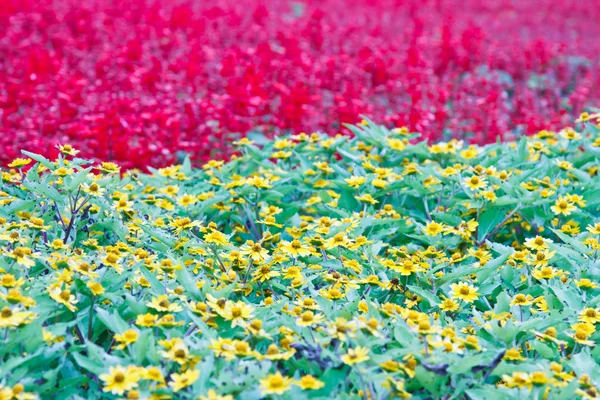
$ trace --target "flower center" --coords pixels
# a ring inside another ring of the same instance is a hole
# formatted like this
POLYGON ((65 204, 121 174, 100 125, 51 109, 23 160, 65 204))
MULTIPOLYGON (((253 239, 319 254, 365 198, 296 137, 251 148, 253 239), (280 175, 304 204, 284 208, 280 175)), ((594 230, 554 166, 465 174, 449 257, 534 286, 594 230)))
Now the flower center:
POLYGON ((122 373, 118 372, 114 377, 114 382, 117 383, 123 383, 125 381, 125 377, 122 373))

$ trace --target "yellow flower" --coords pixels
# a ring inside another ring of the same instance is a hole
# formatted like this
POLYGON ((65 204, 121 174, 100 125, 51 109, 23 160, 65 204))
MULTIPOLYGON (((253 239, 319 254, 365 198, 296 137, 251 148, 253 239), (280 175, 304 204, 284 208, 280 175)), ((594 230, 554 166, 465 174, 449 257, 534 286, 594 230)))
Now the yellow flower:
POLYGON ((596 283, 587 278, 583 278, 578 281, 576 281, 576 285, 581 288, 584 289, 594 289, 599 287, 596 283))
POLYGON ((487 187, 487 183, 485 179, 476 175, 473 175, 473 176, 465 178, 463 181, 465 185, 469 187, 472 190, 476 190, 483 189, 487 187))
POLYGON ((115 349, 119 350, 123 349, 128 345, 136 342, 139 336, 139 334, 136 330, 130 329, 125 331, 121 334, 116 334, 114 338, 119 344, 118 346, 115 346, 115 349))
POLYGON ((361 186, 366 180, 366 178, 361 176, 352 176, 349 178, 344 179, 344 180, 347 184, 353 188, 357 188, 361 186))
POLYGON ((135 324, 139 326, 146 327, 152 327, 156 325, 156 321, 158 320, 158 316, 156 315, 151 314, 147 313, 149 314, 142 314, 137 316, 135 324))
POLYGON ((600 113, 593 113, 591 114, 587 112, 582 112, 579 118, 574 121, 577 122, 587 122, 591 120, 600 118, 600 113))
POLYGON ((567 216, 569 215, 578 208, 564 196, 560 196, 556 201, 554 205, 550 207, 552 211, 557 215, 562 215, 560 214, 567 216))
POLYGON ((267 179, 264 178, 259 176, 254 176, 246 179, 245 184, 246 182, 246 185, 255 187, 259 189, 267 189, 272 187, 267 179))
POLYGON ((280 276, 279 272, 273 270, 270 266, 265 264, 265 265, 260 266, 252 275, 253 277, 252 281, 255 282, 264 282, 274 277, 280 276))
POLYGON ((581 208, 585 208, 587 203, 585 199, 582 196, 575 194, 571 195, 566 195, 568 201, 573 203, 579 207, 581 208))
POLYGON ((176 218, 172 220, 169 224, 170 227, 175 228, 175 232, 178 234, 186 230, 189 230, 196 227, 199 228, 201 225, 199 221, 193 221, 188 217, 185 217, 181 218, 176 218))
POLYGON ((586 323, 595 324, 599 322, 600 322, 600 310, 592 308, 584 308, 580 313, 578 317, 578 320, 586 323))
POLYGON ((472 159, 476 157, 479 153, 479 150, 473 145, 472 145, 468 148, 460 152, 460 156, 466 159, 472 159))
POLYGON ((549 261, 554 255, 556 251, 550 251, 547 250, 543 251, 538 251, 535 255, 531 254, 526 260, 527 264, 532 265, 537 268, 542 268, 548 265, 549 261))
POLYGON ((14 287, 18 287, 22 286, 25 282, 26 281, 22 278, 16 279, 14 275, 10 274, 5 274, 0 277, 0 286, 2 286, 8 288, 14 287))
POLYGON ((263 379, 260 380, 260 385, 262 389, 262 394, 265 395, 274 394, 281 395, 288 391, 293 381, 291 378, 282 376, 278 370, 277 373, 269 375, 263 379))
POLYGON ((120 172, 120 168, 117 164, 110 162, 103 162, 98 166, 95 168, 106 174, 116 174, 120 172))
POLYGON ((281 224, 277 223, 277 222, 274 216, 270 215, 266 215, 263 220, 258 220, 257 222, 270 226, 274 226, 278 228, 282 228, 284 226, 281 224))
POLYGON ((149 380, 157 382, 164 383, 164 378, 162 372, 158 367, 154 366, 146 368, 143 372, 143 378, 149 380))
POLYGON ((555 160, 555 163, 560 169, 565 170, 569 170, 573 168, 573 164, 565 160, 555 160))
POLYGON ((146 303, 147 306, 161 312, 179 312, 183 310, 181 306, 175 303, 170 302, 167 295, 161 295, 157 297, 153 297, 151 301, 146 303))
POLYGON ((324 318, 324 316, 320 314, 315 315, 312 311, 308 310, 308 311, 303 312, 300 316, 296 321, 297 326, 309 327, 316 324, 320 323, 324 318))
POLYGON ((158 343, 168 351, 159 351, 160 354, 165 358, 169 360, 174 361, 183 366, 191 357, 188 347, 185 343, 181 338, 176 338, 169 340, 162 340, 158 343))
POLYGON ((507 387, 512 388, 516 387, 520 388, 525 387, 531 387, 532 383, 530 377, 527 373, 523 372, 513 372, 512 376, 506 375, 502 375, 502 379, 507 387))
POLYGON ((595 225, 588 225, 586 229, 591 233, 593 234, 600 235, 600 222, 598 223, 593 224, 595 225))
POLYGON ((204 236, 204 241, 207 243, 211 243, 219 245, 227 246, 231 245, 231 244, 228 240, 227 236, 220 232, 216 230, 211 230, 209 233, 204 236))
POLYGON ((253 240, 248 240, 240 249, 240 253, 243 255, 249 256, 254 262, 259 263, 263 262, 269 258, 269 254, 268 250, 264 249, 260 243, 252 241, 253 240))
POLYGON ((8 164, 8 167, 15 168, 20 168, 29 164, 33 161, 32 160, 28 158, 17 158, 12 161, 12 162, 8 164))
POLYGON ((590 333, 587 331, 583 329, 576 329, 574 333, 567 334, 572 338, 573 338, 575 342, 583 345, 590 346, 594 346, 595 342, 591 340, 589 340, 590 333))
POLYGON ((406 259, 402 261, 397 265, 393 265, 393 269, 397 271, 403 276, 409 276, 414 273, 420 272, 423 270, 419 264, 414 262, 410 259, 406 259))
POLYGON ((449 312, 455 311, 459 308, 459 304, 455 301, 454 300, 449 298, 445 298, 443 302, 439 306, 442 311, 451 311, 449 312))
POLYGON ((349 244, 349 240, 347 236, 342 232, 340 232, 325 241, 323 245, 323 248, 327 250, 339 247, 347 247, 349 244))
POLYGON ((73 169, 71 168, 64 167, 60 167, 58 168, 52 172, 52 174, 62 178, 63 177, 73 174, 73 169))
POLYGON ((103 391, 118 395, 123 395, 124 392, 131 390, 137 387, 140 376, 137 367, 131 366, 127 367, 127 369, 119 365, 115 367, 109 367, 109 372, 105 374, 101 374, 99 377, 104 383, 103 391))
POLYGON ((400 151, 405 149, 406 147, 404 140, 395 138, 386 138, 387 143, 388 147, 392 149, 393 150, 400 151))
POLYGON ((527 238, 524 244, 529 248, 537 251, 544 250, 548 249, 548 244, 553 242, 552 241, 551 239, 546 239, 540 236, 536 236, 535 238, 527 238))
POLYGON ((177 393, 179 391, 193 384, 199 377, 201 371, 195 370, 188 370, 181 374, 175 373, 170 375, 172 380, 168 385, 173 388, 173 392, 177 393))
MULTIPOLYGON (((233 396, 229 395, 220 395, 214 390, 212 389, 208 390, 208 391, 206 396, 198 396, 199 400, 234 400, 233 396)), ((251 141, 250 144, 252 143, 251 141)))
POLYGON ((435 236, 443 232, 444 230, 444 225, 436 222, 435 221, 431 221, 426 224, 426 225, 424 229, 424 233, 428 236, 435 236))
POLYGON ((361 196, 355 196, 356 199, 362 202, 363 202, 374 205, 380 202, 376 200, 369 194, 365 194, 361 196))
POLYGON ((511 306, 515 305, 520 306, 527 306, 532 304, 534 300, 534 298, 530 295, 525 295, 520 293, 516 295, 515 295, 510 303, 511 306))
POLYGON ((73 156, 77 155, 80 151, 75 149, 70 145, 68 144, 64 144, 66 145, 58 145, 56 146, 63 155, 69 155, 73 156))
POLYGON ((5 305, 0 312, 0 328, 18 327, 19 326, 28 324, 34 320, 35 316, 32 312, 24 311, 15 311, 5 305))
POLYGON ((69 289, 62 290, 62 284, 59 282, 50 285, 47 290, 51 298, 57 302, 66 306, 69 310, 73 312, 77 311, 77 307, 75 305, 78 301, 75 295, 73 295, 69 289))
POLYGON ((566 139, 571 140, 576 140, 581 138, 581 135, 568 126, 567 128, 563 129, 559 132, 560 136, 566 139))
POLYGON ((31 217, 28 222, 27 225, 33 229, 40 231, 45 231, 53 226, 49 225, 45 225, 44 226, 45 222, 42 218, 31 217))
POLYGON ((304 375, 300 380, 295 382, 295 384, 304 390, 317 390, 323 387, 324 387, 325 384, 311 375, 304 375))
POLYGON ((491 202, 495 202, 497 199, 495 192, 491 191, 482 191, 481 194, 484 198, 491 202))
POLYGON ((506 350, 505 354, 503 357, 504 360, 515 361, 521 361, 526 359, 521 355, 522 349, 520 348, 511 348, 506 350))
POLYGON ((356 364, 361 363, 370 359, 369 355, 369 349, 359 346, 347 350, 349 352, 341 357, 342 362, 346 364, 351 366, 356 364))
POLYGON ((225 319, 231 321, 233 327, 244 324, 243 323, 247 320, 251 319, 253 315, 253 308, 250 306, 240 301, 236 303, 230 303, 226 306, 224 311, 220 315, 225 319))
POLYGON ((554 268, 546 266, 539 269, 536 269, 532 271, 531 275, 535 278, 539 280, 546 279, 550 279, 554 278, 557 274, 556 270, 554 268))
POLYGON ((452 291, 452 297, 457 298, 466 302, 467 303, 471 303, 475 301, 479 296, 478 292, 477 294, 478 289, 472 285, 467 283, 462 282, 457 284, 451 284, 450 287, 452 291))
POLYGON ((295 239, 290 242, 286 241, 282 241, 280 248, 283 252, 293 257, 306 256, 310 255, 311 251, 309 247, 305 247, 299 240, 295 239))
POLYGON ((337 287, 336 288, 335 286, 328 289, 323 288, 319 292, 321 296, 326 298, 330 300, 335 300, 343 298, 346 296, 346 293, 342 291, 337 287))

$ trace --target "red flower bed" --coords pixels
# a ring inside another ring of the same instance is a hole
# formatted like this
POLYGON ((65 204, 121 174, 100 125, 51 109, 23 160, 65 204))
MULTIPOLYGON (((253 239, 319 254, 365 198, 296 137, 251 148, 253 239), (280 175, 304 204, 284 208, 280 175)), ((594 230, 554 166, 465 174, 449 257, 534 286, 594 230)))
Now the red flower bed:
POLYGON ((600 47, 600 8, 596 2, 545 0, 522 2, 511 0, 321 0, 287 1, 279 0, 155 1, 80 0, 3 0, 0 11, 0 163, 15 158, 21 148, 50 153, 56 143, 70 143, 82 150, 82 156, 114 160, 129 168, 174 162, 184 151, 200 158, 225 155, 232 138, 253 130, 268 134, 317 129, 332 133, 342 130, 341 122, 356 122, 360 113, 394 125, 407 125, 431 138, 465 137, 480 143, 566 123, 575 114, 598 101, 598 51, 600 47))

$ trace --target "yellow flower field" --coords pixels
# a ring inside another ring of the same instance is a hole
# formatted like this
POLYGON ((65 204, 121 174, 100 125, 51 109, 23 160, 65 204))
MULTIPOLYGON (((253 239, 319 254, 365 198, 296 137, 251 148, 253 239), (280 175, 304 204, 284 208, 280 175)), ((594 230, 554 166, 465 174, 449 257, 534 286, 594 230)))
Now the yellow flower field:
POLYGON ((0 398, 254 399, 261 398, 416 398, 421 399, 594 398, 598 396, 600 350, 596 347, 600 317, 600 179, 600 128, 588 120, 557 132, 544 131, 515 143, 469 146, 459 141, 427 145, 405 129, 389 130, 368 121, 352 128, 355 138, 302 134, 254 143, 246 138, 237 143, 239 155, 228 162, 212 161, 196 169, 188 162, 146 174, 132 171, 121 174, 118 165, 80 160, 72 146, 62 146, 59 158, 52 161, 26 151, 3 172, 0 198, 0 398))

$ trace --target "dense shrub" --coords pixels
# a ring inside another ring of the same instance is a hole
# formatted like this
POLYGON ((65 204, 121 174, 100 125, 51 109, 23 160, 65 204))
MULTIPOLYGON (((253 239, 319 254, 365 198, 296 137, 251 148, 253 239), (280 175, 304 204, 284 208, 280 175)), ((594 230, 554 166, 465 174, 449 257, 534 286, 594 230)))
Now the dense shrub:
POLYGON ((410 144, 408 129, 391 130, 367 122, 351 128, 356 138, 303 134, 267 142, 260 146, 244 139, 238 142, 240 155, 229 162, 211 161, 194 170, 189 163, 121 177, 117 165, 106 163, 95 166, 77 157, 74 149, 65 145, 54 162, 32 153, 12 162, 13 170, 2 174, 0 217, 0 388, 5 399, 35 392, 43 397, 128 398, 193 398, 257 398, 268 395, 286 398, 384 398, 388 397, 496 399, 596 397, 600 374, 597 324, 600 320, 598 275, 600 184, 598 178, 600 129, 591 123, 581 130, 546 131, 515 143, 469 146, 459 141, 410 144))
POLYGON ((0 13, 0 162, 4 165, 26 148, 50 155, 55 144, 67 142, 78 146, 86 157, 119 162, 124 168, 165 165, 177 161, 183 151, 205 160, 211 155, 221 157, 229 152, 231 138, 253 131, 270 134, 318 129, 326 133, 347 132, 340 123, 357 123, 356 116, 362 113, 391 126, 406 126, 434 140, 466 137, 481 144, 547 128, 561 128, 587 104, 598 103, 599 8, 574 0, 509 1, 451 0, 437 1, 347 0, 291 1, 221 0, 217 1, 3 0, 0 13))

